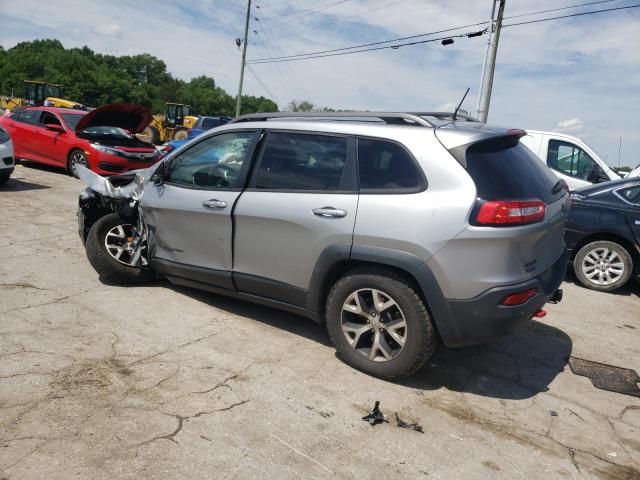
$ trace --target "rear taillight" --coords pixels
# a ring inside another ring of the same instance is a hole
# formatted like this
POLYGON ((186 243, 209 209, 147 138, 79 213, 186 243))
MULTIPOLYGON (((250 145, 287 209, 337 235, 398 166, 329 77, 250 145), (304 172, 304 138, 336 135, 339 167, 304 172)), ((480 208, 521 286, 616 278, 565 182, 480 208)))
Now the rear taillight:
POLYGON ((523 304, 536 295, 537 292, 535 288, 532 288, 527 290, 509 295, 502 300, 501 304, 505 306, 514 306, 523 304))
POLYGON ((481 204, 477 212, 476 219, 477 224, 481 225, 496 226, 506 226, 523 225, 538 222, 544 219, 546 206, 545 202, 537 200, 513 201, 486 201, 481 204))

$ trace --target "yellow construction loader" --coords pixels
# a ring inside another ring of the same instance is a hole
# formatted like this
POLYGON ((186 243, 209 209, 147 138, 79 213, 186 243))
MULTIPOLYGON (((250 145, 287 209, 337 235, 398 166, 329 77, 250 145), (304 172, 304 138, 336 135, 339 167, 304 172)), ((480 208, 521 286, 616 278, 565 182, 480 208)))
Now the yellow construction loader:
POLYGON ((198 117, 190 114, 191 105, 167 102, 164 115, 154 115, 152 121, 141 134, 137 135, 142 139, 154 144, 161 144, 169 141, 183 139, 187 138, 188 131, 194 124, 198 117))
POLYGON ((87 107, 79 103, 63 98, 62 85, 38 81, 24 80, 25 89, 25 93, 24 97, 18 97, 12 96, 0 98, 0 106, 4 109, 12 110, 18 108, 28 106, 41 105, 82 110, 87 110, 87 107))

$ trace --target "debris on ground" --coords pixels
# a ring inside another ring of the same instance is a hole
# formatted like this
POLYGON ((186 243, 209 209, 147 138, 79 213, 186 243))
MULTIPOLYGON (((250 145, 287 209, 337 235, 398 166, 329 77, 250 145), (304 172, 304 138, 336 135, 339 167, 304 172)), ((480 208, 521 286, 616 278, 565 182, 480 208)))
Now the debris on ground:
POLYGON ((559 414, 555 411, 551 410, 549 412, 551 416, 557 417, 558 415, 559 414))
POLYGON ((400 419, 396 411, 395 413, 396 421, 398 427, 413 430, 424 434, 423 428, 419 425, 416 423, 407 423, 400 419))
POLYGON ((388 423, 386 416, 382 413, 380 409, 379 410, 380 401, 376 401, 374 407, 371 412, 361 419, 367 421, 371 424, 369 425, 375 426, 376 424, 385 422, 388 423))
POLYGON ((636 371, 629 369, 591 361, 575 357, 569 357, 568 363, 572 372, 576 375, 588 377, 596 388, 637 397, 640 397, 640 389, 637 384, 640 382, 640 377, 636 371))

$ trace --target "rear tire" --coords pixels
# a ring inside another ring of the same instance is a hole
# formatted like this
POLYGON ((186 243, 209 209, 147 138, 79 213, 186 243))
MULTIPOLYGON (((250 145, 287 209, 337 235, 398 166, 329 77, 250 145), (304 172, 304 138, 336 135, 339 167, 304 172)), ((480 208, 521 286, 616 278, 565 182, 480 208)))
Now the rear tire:
POLYGON ((347 364, 366 373, 380 378, 391 379, 410 375, 422 368, 437 348, 438 336, 425 304, 412 285, 395 272, 381 268, 364 267, 353 270, 336 282, 328 297, 326 307, 326 320, 328 333, 339 354, 347 364), (359 308, 365 314, 355 313, 359 308))
POLYGON ((108 283, 121 285, 152 282, 156 277, 155 272, 147 267, 137 267, 129 266, 119 262, 108 252, 105 241, 107 233, 120 226, 127 225, 131 223, 115 213, 111 213, 101 218, 91 227, 86 240, 85 249, 90 263, 99 275, 101 279, 108 283))
POLYGON ((573 262, 575 275, 580 283, 587 288, 604 292, 611 292, 625 285, 631 276, 634 268, 633 259, 627 250, 620 244, 610 241, 596 241, 583 246, 576 255, 573 262))

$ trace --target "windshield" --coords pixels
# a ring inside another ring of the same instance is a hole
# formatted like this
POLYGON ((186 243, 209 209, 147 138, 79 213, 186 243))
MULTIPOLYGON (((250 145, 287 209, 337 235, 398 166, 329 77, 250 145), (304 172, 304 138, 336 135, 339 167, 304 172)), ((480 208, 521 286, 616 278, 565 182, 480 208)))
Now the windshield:
POLYGON ((80 119, 84 115, 80 114, 75 114, 63 113, 62 116, 65 122, 69 127, 70 129, 75 130, 76 127, 80 119))

